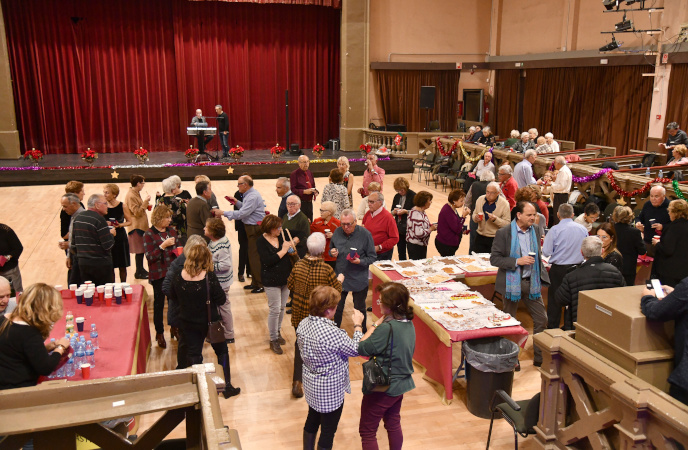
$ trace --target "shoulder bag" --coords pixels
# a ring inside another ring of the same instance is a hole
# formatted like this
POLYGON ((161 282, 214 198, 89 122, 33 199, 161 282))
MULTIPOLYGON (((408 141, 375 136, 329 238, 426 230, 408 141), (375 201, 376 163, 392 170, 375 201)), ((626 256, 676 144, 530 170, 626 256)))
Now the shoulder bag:
POLYGON ((390 348, 388 370, 387 374, 384 373, 383 369, 378 361, 376 356, 372 356, 368 361, 362 364, 363 372, 363 385, 366 390, 370 392, 385 392, 389 389, 392 370, 393 333, 393 329, 390 321, 390 332, 388 336, 387 344, 382 354, 386 353, 388 347, 390 348), (390 339, 391 341, 391 349, 390 346, 390 339))
POLYGON ((221 343, 225 343, 225 328, 221 320, 212 321, 211 317, 210 294, 210 289, 208 276, 206 273, 206 278, 207 298, 206 302, 207 308, 208 324, 207 341, 212 344, 221 343))

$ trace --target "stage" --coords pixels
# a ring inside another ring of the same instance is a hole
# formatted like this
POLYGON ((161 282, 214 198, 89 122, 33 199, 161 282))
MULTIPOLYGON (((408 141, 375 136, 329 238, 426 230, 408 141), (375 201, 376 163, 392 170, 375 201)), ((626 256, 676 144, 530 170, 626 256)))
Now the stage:
MULTIPOLYGON (((133 153, 99 154, 92 167, 82 160, 79 154, 45 155, 38 166, 34 168, 29 160, 0 160, 0 186, 38 185, 43 184, 63 184, 71 180, 86 182, 127 181, 132 174, 141 174, 149 181, 160 181, 174 174, 184 179, 190 179, 199 174, 207 175, 211 180, 236 179, 243 174, 251 175, 255 179, 268 179, 287 176, 297 168, 297 156, 284 152, 279 160, 273 160, 269 150, 247 150, 239 162, 231 160, 222 160, 215 162, 190 163, 185 157, 183 152, 157 152, 149 154, 150 158, 145 164, 140 164, 133 153)), ((357 175, 363 173, 365 166, 361 153, 326 150, 320 160, 314 158, 310 149, 306 149, 303 153, 311 159, 310 169, 315 177, 326 177, 332 168, 336 167, 336 159, 343 155, 351 160, 351 171, 357 175)), ((380 157, 379 165, 389 174, 412 173, 413 159, 392 156, 388 159, 380 157)))

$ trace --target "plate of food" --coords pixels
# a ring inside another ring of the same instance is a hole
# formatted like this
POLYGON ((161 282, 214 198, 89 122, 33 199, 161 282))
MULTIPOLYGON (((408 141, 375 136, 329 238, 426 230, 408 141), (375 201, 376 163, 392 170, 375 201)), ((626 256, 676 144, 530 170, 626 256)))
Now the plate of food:
POLYGON ((380 269, 380 270, 387 271, 396 270, 397 266, 391 261, 378 261, 374 263, 374 266, 380 269))
POLYGON ((454 266, 445 266, 440 269, 440 271, 445 273, 449 275, 454 275, 464 273, 458 267, 454 266))
POLYGON ((419 270, 415 269, 403 269, 401 270, 397 269, 397 272, 404 277, 409 278, 417 277, 422 275, 422 274, 419 270))
POLYGON ((506 327, 511 326, 520 325, 520 322, 509 314, 500 312, 494 314, 487 317, 487 327, 490 328, 506 327))
POLYGON ((475 258, 468 256, 459 256, 455 257, 458 262, 462 264, 470 264, 475 263, 475 258))
POLYGON ((436 262, 449 266, 457 264, 455 259, 450 257, 447 257, 445 258, 440 259, 436 262))
POLYGON ((449 281, 453 279, 453 277, 447 275, 439 274, 435 274, 437 275, 432 275, 425 278, 425 279, 428 283, 433 284, 443 283, 449 281))
POLYGON ((397 261, 396 264, 399 267, 403 269, 410 268, 415 268, 416 266, 417 265, 413 262, 408 260, 404 261, 397 261))
POLYGON ((467 264, 460 266, 462 270, 463 270, 470 273, 474 273, 489 272, 490 270, 489 268, 476 264, 467 264))

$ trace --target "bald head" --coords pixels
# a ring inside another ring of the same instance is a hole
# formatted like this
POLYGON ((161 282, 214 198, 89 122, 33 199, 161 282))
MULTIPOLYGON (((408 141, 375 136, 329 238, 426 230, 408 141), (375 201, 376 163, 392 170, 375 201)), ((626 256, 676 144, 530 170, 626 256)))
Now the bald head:
POLYGON ((11 289, 10 282, 4 277, 0 276, 0 313, 4 313, 4 312, 7 307, 11 294, 11 289))

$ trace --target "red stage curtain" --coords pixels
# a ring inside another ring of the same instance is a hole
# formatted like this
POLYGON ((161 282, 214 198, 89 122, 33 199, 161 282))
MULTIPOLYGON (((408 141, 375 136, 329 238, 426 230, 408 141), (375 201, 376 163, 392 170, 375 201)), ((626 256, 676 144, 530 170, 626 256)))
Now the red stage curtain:
POLYGON ((47 0, 2 0, 7 32, 19 129, 24 149, 35 147, 49 153, 77 153, 89 147, 99 152, 126 152, 142 146, 152 151, 182 150, 192 143, 185 130, 196 108, 202 108, 206 116, 213 116, 215 104, 222 104, 230 117, 230 145, 240 145, 246 148, 267 148, 285 139, 284 95, 287 88, 290 92, 290 140, 308 147, 338 135, 339 89, 339 46, 340 10, 316 6, 264 5, 246 3, 190 2, 183 0, 124 0, 113 2, 74 0, 68 2, 47 0))
MULTIPOLYGON (((667 107, 665 115, 667 125, 672 122, 677 122, 682 130, 688 129, 688 102, 685 101, 688 96, 688 64, 673 64, 671 68, 667 98, 667 107)), ((665 142, 668 138, 668 133, 664 128, 661 142, 665 142)))
POLYGON ((191 1, 218 1, 234 3, 247 3, 270 4, 281 4, 302 5, 306 5, 327 6, 337 8, 341 8, 341 0, 188 0, 191 1))

